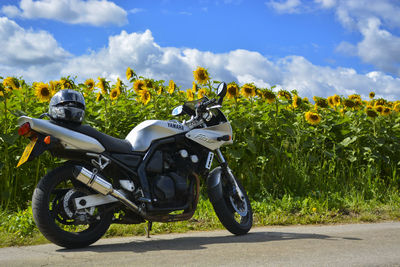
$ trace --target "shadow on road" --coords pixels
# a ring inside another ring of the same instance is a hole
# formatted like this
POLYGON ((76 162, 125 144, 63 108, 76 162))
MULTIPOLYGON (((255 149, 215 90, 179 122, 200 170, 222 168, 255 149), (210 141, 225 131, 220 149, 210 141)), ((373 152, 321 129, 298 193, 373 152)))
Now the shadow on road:
POLYGON ((249 243, 262 242, 281 241, 297 239, 311 239, 336 240, 340 239, 355 240, 362 240, 358 238, 346 237, 334 237, 326 235, 297 233, 273 232, 254 232, 256 233, 251 233, 241 236, 236 236, 232 235, 211 237, 181 237, 173 239, 160 240, 156 239, 136 240, 132 242, 125 243, 98 245, 94 245, 84 248, 71 250, 63 249, 57 250, 60 252, 68 252, 87 251, 103 253, 104 252, 116 252, 129 251, 137 253, 141 253, 151 251, 174 250, 195 250, 206 249, 206 246, 212 244, 237 243, 249 243))

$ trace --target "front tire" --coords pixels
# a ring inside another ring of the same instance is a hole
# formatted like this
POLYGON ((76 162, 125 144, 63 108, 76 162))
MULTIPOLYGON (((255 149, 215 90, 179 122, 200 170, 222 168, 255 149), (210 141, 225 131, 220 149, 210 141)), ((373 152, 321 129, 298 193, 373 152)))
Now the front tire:
POLYGON ((214 175, 220 175, 220 179, 219 183, 214 183, 214 186, 209 188, 208 194, 217 216, 227 230, 236 235, 242 235, 248 233, 252 226, 253 220, 253 212, 246 192, 240 182, 240 181, 235 178, 231 170, 228 167, 226 175, 222 170, 221 167, 217 167, 210 175, 211 178, 214 175))
POLYGON ((92 193, 82 184, 75 179, 72 172, 75 167, 71 164, 67 164, 53 170, 45 175, 38 184, 34 192, 32 199, 32 207, 33 217, 36 224, 41 233, 50 241, 62 247, 69 248, 76 248, 85 247, 95 242, 103 236, 108 229, 112 221, 113 213, 104 206, 94 207, 80 211, 75 210, 72 200, 76 197, 81 197, 92 193))

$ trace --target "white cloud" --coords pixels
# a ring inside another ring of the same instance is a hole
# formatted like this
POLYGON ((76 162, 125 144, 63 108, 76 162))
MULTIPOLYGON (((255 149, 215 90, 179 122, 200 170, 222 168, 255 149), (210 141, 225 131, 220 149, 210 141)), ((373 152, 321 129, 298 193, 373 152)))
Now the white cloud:
POLYGON ((0 10, 10 18, 19 17, 31 19, 40 18, 56 20, 73 24, 88 24, 98 26, 111 24, 122 25, 127 24, 127 12, 123 9, 112 2, 105 0, 100 1, 96 0, 82 1, 84 0, 40 0, 36 1, 30 0, 21 0, 18 7, 12 5, 4 6, 0 10))
POLYGON ((359 74, 354 69, 341 67, 333 69, 333 68, 314 65, 303 57, 295 56, 291 56, 282 59, 278 62, 284 78, 280 83, 283 88, 292 89, 297 89, 301 95, 313 96, 313 95, 325 97, 333 94, 344 95, 344 96, 356 93, 362 95, 364 99, 368 99, 368 95, 370 91, 375 91, 377 96, 392 100, 396 99, 400 99, 400 79, 380 72, 372 72, 365 74, 359 74))
POLYGON ((384 97, 391 100, 400 99, 400 79, 391 76, 380 72, 373 72, 366 74, 361 74, 352 69, 346 68, 333 68, 314 65, 302 56, 292 56, 273 61, 257 52, 240 49, 224 53, 215 53, 186 48, 162 47, 156 43, 150 30, 140 33, 128 33, 124 31, 117 35, 110 36, 108 46, 81 56, 73 56, 60 47, 50 34, 42 31, 38 32, 23 29, 14 22, 6 18, 0 18, 0 42, 5 45, 6 50, 0 50, 0 73, 4 76, 21 76, 29 82, 54 80, 66 75, 77 76, 79 82, 89 78, 105 77, 114 81, 119 77, 124 80, 126 67, 131 67, 140 75, 168 82, 172 78, 182 89, 191 88, 193 77, 193 71, 199 66, 207 68, 213 79, 227 82, 236 81, 241 84, 253 82, 260 87, 269 87, 273 85, 290 90, 297 89, 301 96, 310 97, 314 95, 325 97, 335 93, 343 95, 354 93, 362 94, 366 99, 370 90, 374 90, 378 97, 384 97), (17 45, 19 53, 14 53, 11 49, 12 45, 17 45), (45 44, 45 46, 35 46, 35 43, 45 44))
POLYGON ((129 13, 135 14, 138 13, 143 12, 146 10, 142 8, 134 8, 130 10, 129 9, 129 13))
POLYGON ((337 16, 339 20, 345 27, 354 28, 359 28, 359 23, 369 19, 370 18, 377 18, 384 22, 384 26, 396 27, 400 27, 400 18, 398 15, 400 12, 400 6, 398 2, 390 0, 371 1, 369 0, 337 0, 335 5, 330 6, 335 9, 337 16))
POLYGON ((366 74, 361 74, 350 68, 333 68, 314 65, 303 57, 297 56, 286 57, 274 62, 257 52, 239 49, 225 53, 215 53, 194 49, 167 47, 161 47, 155 42, 151 32, 148 30, 143 33, 128 33, 123 31, 118 35, 110 37, 108 46, 92 54, 74 58, 61 71, 61 75, 79 75, 83 79, 90 77, 104 76, 113 78, 124 77, 124 70, 130 65, 138 74, 143 76, 167 81, 172 79, 184 89, 190 88, 193 77, 192 71, 199 66, 207 68, 214 79, 228 82, 236 81, 241 84, 252 82, 261 87, 268 87, 275 85, 290 90, 296 89, 301 95, 310 97, 316 95, 324 97, 334 94, 346 95, 354 93, 358 93, 367 98, 370 91, 374 90, 378 96, 390 99, 400 99, 400 79, 385 74, 381 72, 373 72, 366 74))
POLYGON ((381 24, 379 19, 373 18, 369 18, 360 28, 364 38, 357 46, 359 55, 363 61, 373 64, 386 72, 393 73, 400 76, 400 37, 394 36, 389 32, 380 28, 381 24))
POLYGON ((360 0, 349 0, 345 1, 338 1, 336 5, 336 14, 338 19, 344 27, 358 31, 362 34, 362 39, 356 44, 351 44, 343 41, 337 48, 338 51, 359 56, 362 61, 373 65, 379 69, 396 75, 400 75, 400 37, 393 34, 389 31, 400 27, 400 4, 387 0, 374 1, 360 0))
POLYGON ((336 0, 315 0, 316 3, 321 5, 324 8, 331 8, 336 4, 336 0))
POLYGON ((271 0, 265 3, 266 5, 271 7, 280 13, 296 13, 300 12, 299 8, 302 3, 301 4, 301 0, 287 0, 283 1, 271 0))
POLYGON ((400 28, 400 2, 391 0, 381 0, 377 1, 365 0, 316 0, 312 1, 306 0, 287 0, 285 1, 271 0, 266 4, 273 8, 279 13, 292 13, 311 12, 320 9, 330 9, 334 10, 337 20, 347 29, 359 32, 362 37, 357 43, 351 43, 343 41, 336 47, 336 51, 352 56, 357 56, 364 62, 372 65, 382 71, 396 75, 400 75, 400 36, 394 35, 394 29, 400 28))
MULTIPOLYGON (((30 73, 35 69, 40 70, 42 67, 44 72, 46 66, 61 64, 70 57, 70 54, 61 47, 59 45, 52 35, 44 31, 25 30, 13 21, 5 17, 0 17, 0 42, 2 45, 2 49, 0 49, 0 73, 9 73, 15 75, 20 75, 32 77, 30 73)), ((44 74, 38 76, 39 78, 44 76, 44 74)))
POLYGON ((350 56, 357 56, 358 54, 357 47, 349 42, 343 41, 336 47, 336 51, 350 56))

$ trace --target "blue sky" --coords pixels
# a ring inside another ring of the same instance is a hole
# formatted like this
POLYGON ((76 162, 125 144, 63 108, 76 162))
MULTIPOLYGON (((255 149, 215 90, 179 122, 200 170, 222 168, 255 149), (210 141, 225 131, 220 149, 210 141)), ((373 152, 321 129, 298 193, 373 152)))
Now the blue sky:
POLYGON ((21 0, 16 1, 2 0, 0 4, 0 43, 4 46, 0 50, 0 76, 17 75, 31 81, 50 81, 67 75, 78 76, 78 80, 102 76, 112 80, 123 76, 128 65, 140 75, 156 79, 173 80, 184 89, 191 87, 192 72, 198 65, 207 68, 213 78, 241 84, 252 82, 261 87, 277 86, 288 90, 297 89, 302 96, 328 96, 334 94, 346 95, 356 93, 366 97, 370 91, 375 91, 377 96, 393 100, 400 100, 400 2, 396 0, 266 0, 260 1, 222 0, 218 1, 198 0, 194 1, 174 0, 147 1, 107 0, 98 1, 68 0, 21 0))

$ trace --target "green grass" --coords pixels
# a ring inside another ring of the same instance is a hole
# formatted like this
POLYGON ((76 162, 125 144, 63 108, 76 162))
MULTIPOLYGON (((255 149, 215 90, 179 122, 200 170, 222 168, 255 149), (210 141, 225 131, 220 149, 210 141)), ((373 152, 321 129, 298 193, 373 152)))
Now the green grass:
MULTIPOLYGON (((286 195, 281 199, 276 199, 266 196, 260 201, 253 201, 252 205, 254 213, 254 226, 282 225, 311 224, 355 223, 366 222, 376 222, 388 220, 400 221, 400 194, 394 192, 385 196, 384 200, 366 200, 355 193, 343 198, 337 195, 333 195, 324 198, 308 197, 293 197, 286 195)), ((0 211, 0 247, 43 244, 48 242, 39 232, 33 223, 31 209, 14 212, 0 211)), ((179 233, 191 231, 205 231, 223 228, 215 214, 209 201, 203 198, 199 202, 197 211, 191 220, 187 221, 171 223, 153 223, 152 235, 164 233, 179 233)), ((136 225, 112 225, 104 237, 142 236, 146 235, 146 223, 136 225)))

